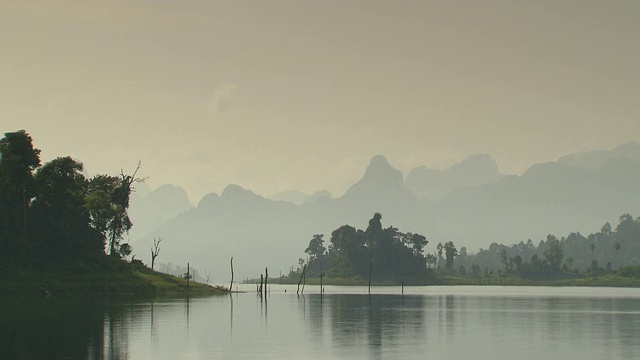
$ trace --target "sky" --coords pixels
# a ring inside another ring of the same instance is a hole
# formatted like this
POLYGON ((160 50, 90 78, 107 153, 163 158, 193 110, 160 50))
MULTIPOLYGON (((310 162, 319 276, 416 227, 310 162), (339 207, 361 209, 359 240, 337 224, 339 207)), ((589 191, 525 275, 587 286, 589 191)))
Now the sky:
POLYGON ((521 174, 533 163, 552 161, 569 153, 611 148, 628 141, 640 141, 640 1, 565 0, 507 1, 340 1, 82 0, 0 0, 0 133, 26 129, 45 162, 59 156, 71 156, 83 162, 89 174, 131 172, 141 160, 140 174, 152 189, 168 182, 186 189, 194 205, 208 192, 220 193, 229 184, 236 184, 268 197, 289 189, 312 193, 325 188, 337 197, 361 177, 371 157, 380 153, 405 174, 420 165, 443 170, 473 154, 492 154, 502 173, 521 174))

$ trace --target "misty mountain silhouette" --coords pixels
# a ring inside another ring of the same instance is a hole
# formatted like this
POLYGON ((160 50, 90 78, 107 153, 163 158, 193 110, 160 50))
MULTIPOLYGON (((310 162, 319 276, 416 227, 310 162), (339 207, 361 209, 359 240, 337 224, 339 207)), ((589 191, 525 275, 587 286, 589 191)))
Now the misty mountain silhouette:
POLYGON ((596 169, 603 166, 608 162, 616 158, 627 158, 640 163, 640 145, 636 142, 629 142, 616 147, 610 151, 602 150, 598 150, 581 153, 572 154, 561 157, 558 161, 559 162, 590 169, 596 169))
POLYGON ((498 182, 505 176, 499 173, 497 165, 494 159, 490 156, 486 154, 479 154, 477 155, 471 155, 461 162, 454 165, 448 170, 438 170, 430 169, 425 166, 421 166, 414 169, 409 172, 404 183, 407 188, 415 194, 418 198, 433 201, 439 201, 452 191, 459 188, 471 187, 498 182))
MULTIPOLYGON (((523 176, 504 176, 499 173, 493 159, 487 155, 474 155, 445 171, 434 171, 421 167, 413 170, 406 180, 382 155, 373 157, 360 180, 350 187, 341 198, 319 197, 316 201, 298 204, 267 199, 237 185, 228 185, 220 196, 212 193, 204 196, 196 208, 185 205, 180 191, 168 188, 157 193, 157 199, 148 195, 146 200, 156 208, 171 208, 176 200, 183 210, 166 211, 163 216, 176 215, 146 234, 133 239, 134 253, 140 246, 143 255, 154 237, 162 237, 164 250, 158 262, 189 263, 202 271, 212 268, 213 282, 224 284, 230 278, 229 259, 233 255, 237 279, 258 276, 268 265, 272 277, 287 272, 295 265, 314 234, 325 234, 325 246, 329 245, 331 232, 345 223, 363 229, 375 211, 383 214, 383 227, 394 226, 405 232, 417 232, 425 235, 430 242, 425 251, 434 253, 437 242, 453 241, 459 248, 464 246, 473 251, 496 242, 510 244, 530 239, 537 241, 549 234, 565 236, 574 231, 586 233, 597 231, 606 222, 615 223, 622 213, 638 214, 640 209, 640 161, 635 159, 637 143, 602 152, 569 155, 557 161, 533 165, 523 176), (424 192, 436 188, 430 193, 442 198, 431 202, 424 192)), ((132 201, 132 219, 136 228, 139 214, 149 211, 134 210, 132 201)))

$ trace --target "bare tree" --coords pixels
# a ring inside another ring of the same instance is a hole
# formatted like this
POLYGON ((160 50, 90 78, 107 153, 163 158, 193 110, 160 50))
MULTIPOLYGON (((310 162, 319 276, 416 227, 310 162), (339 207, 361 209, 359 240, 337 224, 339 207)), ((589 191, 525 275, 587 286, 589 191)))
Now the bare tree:
POLYGON ((208 269, 205 274, 206 274, 206 284, 208 285, 210 281, 211 275, 211 269, 208 269))
POLYGON ((231 281, 229 289, 230 294, 232 291, 232 289, 234 277, 233 261, 233 257, 232 256, 230 261, 231 271, 231 281))
POLYGON ((153 243, 154 241, 153 246, 151 249, 151 254, 152 262, 151 260, 152 269, 153 271, 154 267, 155 260, 159 254, 160 248, 160 244, 162 240, 162 238, 155 239, 154 237, 153 243))

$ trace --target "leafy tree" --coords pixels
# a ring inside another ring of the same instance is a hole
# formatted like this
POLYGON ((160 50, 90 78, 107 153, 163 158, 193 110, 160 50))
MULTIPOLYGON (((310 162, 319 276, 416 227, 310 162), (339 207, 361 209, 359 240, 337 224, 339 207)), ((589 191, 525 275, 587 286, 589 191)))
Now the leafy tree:
POLYGON ((428 243, 425 236, 415 233, 407 233, 404 237, 405 243, 409 244, 413 250, 415 255, 421 255, 424 248, 428 243))
POLYGON ((90 214, 92 223, 95 229, 102 233, 104 237, 108 254, 115 255, 121 255, 119 248, 119 243, 125 233, 129 231, 133 225, 129 217, 128 212, 129 202, 134 183, 145 181, 135 177, 140 167, 140 162, 132 175, 126 175, 122 172, 120 176, 114 176, 100 175, 96 176, 89 181, 89 193, 86 204, 90 214))
POLYGON ((442 258, 443 248, 444 248, 442 243, 440 242, 439 242, 436 247, 437 251, 438 263, 440 258, 441 259, 442 258))
POLYGON ((319 275, 323 268, 323 262, 325 266, 328 265, 325 260, 326 256, 327 250, 324 246, 323 234, 317 234, 310 240, 309 245, 305 251, 309 256, 309 260, 307 270, 311 276, 315 274, 319 275))
POLYGON ((30 202, 34 195, 33 182, 33 173, 40 165, 40 150, 33 147, 32 138, 23 130, 5 133, 0 142, 0 259, 14 259, 18 251, 18 238, 24 238, 28 225, 28 210, 30 202))
POLYGON ((305 253, 309 254, 310 258, 310 261, 320 259, 325 256, 326 250, 323 244, 324 242, 323 237, 325 236, 322 234, 315 234, 309 243, 309 246, 305 249, 305 253))
MULTIPOLYGON (((394 227, 382 228, 381 217, 380 213, 375 213, 365 231, 358 230, 351 226, 345 225, 332 232, 331 241, 327 254, 330 265, 329 275, 342 277, 359 276, 364 277, 368 275, 370 265, 378 277, 414 277, 424 275, 426 271, 426 261, 422 253, 423 249, 427 242, 425 237, 419 234, 403 233, 394 227)), ((312 258, 322 252, 321 241, 321 236, 317 235, 311 241, 306 251, 312 258)))
POLYGON ((454 268, 453 267, 453 261, 456 256, 458 256, 458 251, 452 241, 448 241, 450 242, 445 243, 444 248, 446 261, 445 264, 445 268, 450 269, 454 268))
POLYGON ((89 214, 84 205, 88 190, 88 183, 82 173, 83 164, 68 157, 61 157, 47 163, 39 169, 34 178, 34 182, 37 195, 31 206, 35 223, 32 230, 32 241, 36 251, 47 261, 70 263, 79 262, 94 263, 102 252, 102 242, 98 233, 91 227, 89 214))
POLYGON ((431 268, 432 265, 435 268, 437 266, 438 258, 435 254, 428 254, 425 256, 425 260, 428 268, 431 268))
POLYGON ((552 271, 559 272, 562 261, 564 254, 562 247, 559 240, 553 235, 548 235, 547 240, 548 249, 545 251, 544 255, 552 271))

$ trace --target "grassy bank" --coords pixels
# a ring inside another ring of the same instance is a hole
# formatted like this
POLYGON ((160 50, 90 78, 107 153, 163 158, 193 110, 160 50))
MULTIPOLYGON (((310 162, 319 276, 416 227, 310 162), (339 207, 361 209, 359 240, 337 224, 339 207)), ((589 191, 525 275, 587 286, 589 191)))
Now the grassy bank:
POLYGON ((7 296, 39 296, 52 295, 91 296, 102 295, 106 296, 137 295, 220 294, 226 293, 226 289, 224 289, 190 281, 188 285, 185 279, 162 273, 157 272, 143 266, 137 266, 124 262, 101 269, 76 269, 72 270, 55 268, 39 269, 4 269, 0 274, 0 293, 7 296))
MULTIPOLYGON (((480 277, 462 276, 436 272, 425 278, 417 279, 372 279, 371 286, 398 286, 403 282, 407 286, 450 285, 483 285, 506 286, 583 286, 606 287, 640 287, 640 267, 626 267, 612 273, 603 274, 596 276, 590 276, 567 274, 563 277, 548 279, 528 279, 514 276, 504 277, 493 276, 487 277, 480 277)), ((367 286, 370 280, 357 277, 349 278, 342 278, 324 277, 323 285, 367 286)), ((277 284, 297 284, 299 279, 287 277, 269 279, 270 283, 277 284)), ((306 278, 306 285, 320 285, 320 278, 306 278)))

